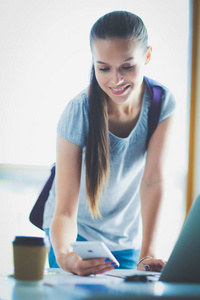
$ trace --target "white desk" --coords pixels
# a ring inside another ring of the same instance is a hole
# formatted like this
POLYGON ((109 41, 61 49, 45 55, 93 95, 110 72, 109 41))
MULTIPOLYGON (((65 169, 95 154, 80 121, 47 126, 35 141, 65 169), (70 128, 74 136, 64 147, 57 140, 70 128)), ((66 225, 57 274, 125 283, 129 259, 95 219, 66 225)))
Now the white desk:
POLYGON ((88 278, 75 276, 68 273, 59 272, 55 273, 55 270, 51 270, 45 276, 43 281, 38 284, 18 283, 13 278, 6 276, 0 276, 0 300, 7 300, 62 300, 62 299, 69 300, 92 299, 98 300, 104 299, 121 299, 125 300, 132 299, 177 299, 175 300, 184 299, 200 299, 200 284, 173 284, 157 282, 138 283, 134 282, 129 283, 120 278, 102 275, 88 278))

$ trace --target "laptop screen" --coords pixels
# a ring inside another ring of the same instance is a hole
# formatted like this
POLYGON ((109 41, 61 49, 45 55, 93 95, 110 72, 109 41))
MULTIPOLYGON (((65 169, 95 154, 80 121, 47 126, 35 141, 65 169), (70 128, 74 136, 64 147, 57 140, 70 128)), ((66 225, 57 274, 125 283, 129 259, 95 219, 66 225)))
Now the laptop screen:
POLYGON ((188 283, 200 283, 200 194, 194 201, 177 241, 168 261, 162 271, 159 281, 171 282, 188 283))

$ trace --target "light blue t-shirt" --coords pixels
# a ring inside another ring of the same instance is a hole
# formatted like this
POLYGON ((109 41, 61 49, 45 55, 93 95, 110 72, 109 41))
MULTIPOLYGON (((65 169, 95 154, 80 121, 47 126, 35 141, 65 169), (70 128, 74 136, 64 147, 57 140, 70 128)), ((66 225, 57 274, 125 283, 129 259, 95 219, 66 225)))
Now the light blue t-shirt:
MULTIPOLYGON (((142 236, 141 225, 140 190, 140 185, 144 170, 146 155, 146 141, 148 129, 148 113, 151 100, 151 96, 149 91, 146 87, 143 97, 141 110, 139 118, 135 126, 127 138, 120 138, 109 132, 110 154, 110 171, 107 189, 103 191, 102 195, 99 202, 99 208, 103 218, 95 220, 91 217, 88 205, 86 201, 85 174, 85 149, 87 138, 89 125, 88 114, 89 106, 87 90, 85 90, 69 102, 61 116, 57 128, 57 134, 62 137, 82 147, 82 165, 78 215, 77 221, 78 223, 78 234, 87 240, 97 240, 102 241, 108 246, 111 251, 115 251, 127 249, 132 249, 136 250, 140 249, 142 236)), ((171 92, 164 86, 164 92, 162 96, 161 112, 159 122, 163 121, 173 113, 175 108, 175 101, 171 92)), ((55 204, 55 182, 53 184, 50 194, 45 206, 43 228, 49 228, 53 215, 55 204)))

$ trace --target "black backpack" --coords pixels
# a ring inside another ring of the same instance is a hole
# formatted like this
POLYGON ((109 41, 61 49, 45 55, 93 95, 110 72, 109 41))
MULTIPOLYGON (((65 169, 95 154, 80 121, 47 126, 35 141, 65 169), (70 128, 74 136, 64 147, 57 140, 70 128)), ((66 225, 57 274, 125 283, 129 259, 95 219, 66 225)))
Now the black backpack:
MULTIPOLYGON (((144 77, 147 87, 151 93, 152 95, 152 100, 149 111, 148 116, 148 131, 146 143, 146 149, 148 146, 148 144, 152 135, 156 128, 157 127, 160 115, 161 107, 161 97, 163 92, 163 88, 155 83, 153 80, 148 79, 144 77)), ((55 163, 51 168, 51 173, 34 205, 30 213, 29 218, 30 222, 37 227, 43 230, 42 226, 43 224, 43 217, 44 207, 49 195, 50 190, 55 176, 55 163)))

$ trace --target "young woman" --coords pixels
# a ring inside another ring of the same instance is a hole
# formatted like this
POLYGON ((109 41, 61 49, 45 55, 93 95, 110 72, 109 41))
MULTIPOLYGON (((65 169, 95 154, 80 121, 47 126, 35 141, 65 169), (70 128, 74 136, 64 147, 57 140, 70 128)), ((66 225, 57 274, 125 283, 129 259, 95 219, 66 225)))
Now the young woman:
POLYGON ((93 25, 90 35, 90 39, 93 63, 89 88, 85 90, 69 102, 59 121, 57 129, 57 146, 56 179, 45 207, 43 227, 48 235, 50 227, 50 238, 52 246, 50 253, 50 266, 61 268, 79 275, 97 274, 112 270, 115 266, 112 261, 101 259, 82 260, 70 247, 70 243, 78 240, 103 241, 113 253, 120 263, 121 268, 134 268, 159 271, 164 265, 163 261, 155 258, 155 239, 160 207, 163 196, 163 160, 173 112, 175 107, 175 101, 169 90, 165 86, 162 97, 161 112, 158 125, 146 149, 146 143, 148 128, 148 113, 152 97, 146 85, 144 78, 144 70, 151 58, 152 49, 148 44, 148 34, 142 20, 137 16, 131 13, 123 11, 110 12, 102 17, 93 25))

